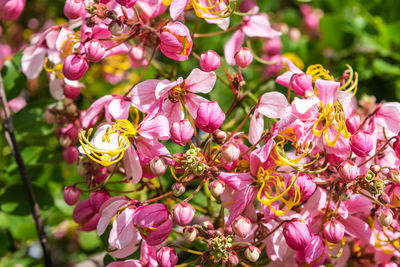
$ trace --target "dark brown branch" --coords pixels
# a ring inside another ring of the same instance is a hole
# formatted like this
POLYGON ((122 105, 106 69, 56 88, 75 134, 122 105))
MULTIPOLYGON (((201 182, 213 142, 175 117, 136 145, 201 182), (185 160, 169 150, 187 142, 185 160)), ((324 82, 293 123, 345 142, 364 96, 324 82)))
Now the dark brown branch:
POLYGON ((29 179, 25 165, 16 141, 13 124, 4 89, 2 77, 0 75, 0 100, 3 111, 4 118, 3 125, 3 129, 8 145, 9 145, 17 163, 18 167, 24 186, 27 191, 31 212, 33 217, 43 251, 45 266, 48 267, 52 266, 52 263, 49 249, 47 245, 47 238, 44 230, 44 226, 40 214, 40 210, 33 191, 32 185, 29 179))

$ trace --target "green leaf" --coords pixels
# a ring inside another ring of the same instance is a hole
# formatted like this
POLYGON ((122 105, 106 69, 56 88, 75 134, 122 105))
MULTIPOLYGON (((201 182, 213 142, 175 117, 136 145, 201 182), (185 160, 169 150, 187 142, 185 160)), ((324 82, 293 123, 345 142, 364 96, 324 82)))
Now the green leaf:
POLYGON ((382 59, 378 59, 380 58, 374 60, 373 65, 374 70, 379 74, 383 74, 396 75, 396 76, 400 75, 400 67, 396 65, 391 64, 382 59))
POLYGON ((27 80, 25 76, 21 70, 21 64, 22 52, 17 53, 12 59, 6 62, 1 70, 1 75, 3 79, 4 86, 8 101, 18 96, 25 87, 27 80))

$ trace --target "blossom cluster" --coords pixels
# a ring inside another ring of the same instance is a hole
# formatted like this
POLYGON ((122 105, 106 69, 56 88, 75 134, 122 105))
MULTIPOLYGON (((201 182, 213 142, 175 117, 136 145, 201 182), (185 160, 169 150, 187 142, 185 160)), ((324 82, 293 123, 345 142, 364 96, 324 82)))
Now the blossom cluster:
MULTIPOLYGON (((108 240, 107 250, 116 260, 107 266, 162 266, 217 266, 262 266, 317 266, 328 264, 343 266, 350 262, 367 265, 394 266, 400 262, 400 227, 399 223, 400 187, 400 102, 376 102, 374 98, 365 96, 357 101, 358 73, 348 65, 341 75, 335 75, 318 63, 305 68, 297 55, 283 54, 280 36, 285 30, 267 14, 260 11, 255 1, 201 0, 66 0, 64 14, 70 20, 65 24, 52 26, 33 36, 31 45, 25 48, 22 59, 22 70, 29 79, 37 78, 44 68, 49 79, 50 92, 58 104, 47 109, 44 115, 47 122, 56 124, 56 135, 62 147, 65 161, 70 164, 76 163, 83 182, 66 186, 64 190, 65 203, 75 206, 72 217, 82 231, 95 231, 108 240), (80 110, 75 102, 90 85, 83 80, 92 67, 101 67, 104 78, 113 85, 127 79, 133 67, 141 73, 123 94, 108 94, 92 102, 88 110, 80 110), (193 56, 199 64, 187 76, 180 75, 173 66, 169 74, 151 79, 143 79, 148 68, 169 68, 154 63, 157 57, 171 59, 175 65, 193 56), (247 84, 245 69, 254 64, 265 66, 263 78, 273 80, 282 90, 252 94, 247 84), (206 48, 198 56, 195 38, 207 38, 232 32, 231 37, 223 47, 224 56, 206 48), (228 110, 223 110, 221 103, 211 100, 209 92, 216 92, 225 85, 234 97, 228 110), (219 26, 221 32, 198 34, 185 25, 185 19, 219 26), (251 45, 255 40, 263 42, 263 54, 256 54, 251 45), (230 26, 232 16, 242 16, 241 23, 230 26), (252 99, 252 105, 245 109, 242 104, 246 98, 252 99), (130 190, 116 190, 114 185, 123 185, 130 190), (141 256, 131 258, 138 250, 141 256)), ((322 12, 304 4, 301 8, 307 35, 319 36, 319 22, 322 12)), ((294 41, 301 34, 297 28, 288 32, 294 41)), ((15 19, 21 10, 7 12, 8 19, 15 19)))

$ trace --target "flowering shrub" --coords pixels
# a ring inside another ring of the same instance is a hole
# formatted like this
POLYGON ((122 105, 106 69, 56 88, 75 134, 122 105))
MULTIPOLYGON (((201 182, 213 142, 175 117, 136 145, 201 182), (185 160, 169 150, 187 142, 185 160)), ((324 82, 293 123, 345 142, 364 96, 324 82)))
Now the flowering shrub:
MULTIPOLYGON (((26 100, 28 91, 33 94, 42 73, 52 99, 36 106, 46 106, 42 115, 45 123, 36 136, 53 136, 52 142, 43 140, 40 148, 50 144, 48 152, 62 147, 62 158, 70 166, 46 175, 53 176, 63 175, 62 183, 48 184, 64 200, 54 202, 50 194, 49 210, 44 217, 44 225, 51 225, 51 231, 44 227, 34 208, 35 198, 29 199, 42 246, 41 254, 29 254, 51 266, 51 260, 61 265, 74 259, 61 260, 52 248, 62 239, 76 240, 80 235, 80 244, 95 242, 86 249, 100 253, 105 266, 322 266, 368 265, 395 266, 400 262, 400 228, 399 221, 400 189, 400 103, 381 101, 366 95, 358 98, 363 74, 349 64, 309 64, 293 51, 288 53, 284 44, 298 44, 301 40, 319 41, 327 26, 320 23, 324 12, 307 4, 300 5, 297 12, 303 24, 289 29, 280 16, 264 12, 255 1, 205 0, 156 0, 112 1, 66 0, 63 11, 67 21, 55 24, 48 23, 29 36, 29 41, 14 58, 4 63, 2 91, 14 99, 7 103, 2 96, 5 122, 9 121, 9 109, 15 112, 16 132, 25 130, 16 124, 29 117, 29 113, 16 113, 23 108, 34 110, 26 100), (28 90, 14 86, 27 77, 28 90)), ((0 15, 5 21, 18 19, 26 2, 18 0, 0 0, 0 15)), ((15 153, 18 165, 5 174, 20 171, 23 178, 38 175, 29 168, 27 174, 18 158, 17 135, 16 142, 10 142, 11 152, 15 153)), ((25 160, 32 154, 37 163, 46 156, 47 150, 22 150, 26 165, 35 165, 25 160)), ((57 166, 61 159, 50 154, 44 161, 57 166)), ((39 198, 40 191, 25 183, 29 192, 39 198)), ((0 196, 8 204, 10 185, 0 196)), ((5 44, 5 56, 0 58, 4 62, 12 48, 5 44)), ((1 207, 4 212, 12 212, 16 209, 11 205, 1 207)), ((13 127, 5 127, 6 136, 15 134, 13 127)), ((39 126, 28 122, 32 129, 39 126)))

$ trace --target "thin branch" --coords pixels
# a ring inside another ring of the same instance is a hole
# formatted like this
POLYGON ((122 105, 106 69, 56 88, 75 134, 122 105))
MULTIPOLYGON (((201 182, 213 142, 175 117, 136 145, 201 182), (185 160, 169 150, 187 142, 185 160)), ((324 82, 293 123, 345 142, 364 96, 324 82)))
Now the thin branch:
POLYGON ((41 246, 42 246, 45 266, 48 267, 52 266, 52 262, 49 249, 47 245, 47 238, 44 230, 44 226, 40 214, 40 209, 35 197, 31 182, 30 182, 25 165, 16 141, 13 124, 4 89, 2 77, 0 75, 0 99, 4 113, 3 130, 7 141, 9 145, 17 163, 18 167, 23 183, 28 195, 28 198, 31 211, 35 224, 41 246))

